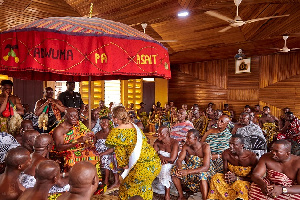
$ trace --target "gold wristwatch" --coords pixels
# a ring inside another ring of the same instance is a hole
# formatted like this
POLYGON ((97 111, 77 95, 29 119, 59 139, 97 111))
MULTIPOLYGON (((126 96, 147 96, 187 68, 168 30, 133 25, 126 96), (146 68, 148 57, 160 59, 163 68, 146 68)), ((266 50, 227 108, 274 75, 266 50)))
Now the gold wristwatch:
POLYGON ((286 194, 287 192, 287 188, 283 186, 282 189, 282 194, 286 194))

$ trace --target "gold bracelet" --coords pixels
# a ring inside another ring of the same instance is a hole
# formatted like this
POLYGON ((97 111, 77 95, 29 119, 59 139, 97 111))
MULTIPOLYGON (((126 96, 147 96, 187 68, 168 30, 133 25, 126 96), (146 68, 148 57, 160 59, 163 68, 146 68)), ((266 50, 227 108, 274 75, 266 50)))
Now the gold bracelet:
POLYGON ((237 180, 242 180, 237 176, 236 176, 237 180))

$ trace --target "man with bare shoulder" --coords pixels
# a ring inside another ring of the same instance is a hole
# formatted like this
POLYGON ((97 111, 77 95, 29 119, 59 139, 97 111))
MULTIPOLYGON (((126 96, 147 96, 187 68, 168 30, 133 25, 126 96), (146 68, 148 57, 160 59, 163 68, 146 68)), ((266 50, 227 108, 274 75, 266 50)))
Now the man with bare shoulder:
POLYGON ((82 161, 75 164, 70 171, 69 176, 69 183, 71 187, 69 192, 64 193, 64 194, 57 198, 57 200, 90 200, 93 194, 96 190, 98 186, 99 179, 97 175, 97 171, 95 167, 90 163, 86 161, 82 161))
POLYGON ((252 170, 257 164, 257 159, 255 153, 244 149, 244 138, 240 135, 236 134, 231 137, 229 144, 230 148, 224 151, 222 155, 223 161, 224 174, 222 173, 218 173, 211 178, 210 185, 210 191, 207 199, 217 199, 221 200, 230 199, 241 199, 248 200, 248 191, 250 187, 250 183, 251 179, 250 177, 252 170))
POLYGON ((274 199, 278 200, 285 199, 300 199, 300 157, 291 154, 291 145, 289 141, 285 140, 276 140, 273 144, 270 152, 263 155, 260 159, 252 174, 252 179, 254 183, 252 183, 249 193, 249 200, 261 200, 274 199))
POLYGON ((18 198, 22 193, 25 189, 20 183, 18 179, 19 176, 22 171, 28 167, 31 161, 30 155, 29 151, 22 147, 17 147, 13 149, 12 149, 8 152, 5 160, 6 166, 4 173, 0 175, 0 199, 3 200, 17 200, 18 198))
POLYGON ((54 92, 52 88, 47 86, 44 90, 44 98, 38 100, 35 105, 34 111, 35 115, 39 117, 38 120, 38 127, 42 132, 47 133, 51 131, 59 122, 61 119, 61 113, 63 113, 66 109, 66 108, 62 103, 60 100, 56 99, 53 98, 54 92))
POLYGON ((223 166, 222 155, 223 151, 229 148, 229 140, 232 136, 228 128, 228 123, 230 122, 230 118, 226 115, 222 115, 217 122, 217 128, 213 128, 207 131, 204 135, 201 140, 203 142, 207 142, 209 145, 211 150, 212 156, 212 162, 214 166, 216 174, 217 173, 222 173, 223 171, 223 166))
POLYGON ((33 149, 35 138, 39 135, 41 134, 37 131, 33 129, 34 130, 27 130, 23 133, 22 138, 22 146, 25 148, 31 153, 34 151, 34 147, 33 149))
MULTIPOLYGON (((21 174, 19 178, 20 182, 26 189, 34 187, 37 181, 35 177, 37 167, 42 161, 49 160, 49 153, 52 149, 53 145, 53 141, 52 137, 48 134, 41 134, 36 137, 34 141, 34 151, 31 155, 31 163, 21 174)), ((58 185, 53 186, 50 191, 48 190, 49 193, 58 193, 68 191, 70 187, 67 183, 68 179, 64 179, 64 173, 62 174, 63 178, 61 179, 57 179, 57 183, 58 185)))
POLYGON ((48 198, 48 193, 50 188, 58 181, 60 174, 60 170, 59 166, 55 161, 51 160, 45 160, 41 162, 40 162, 36 168, 35 171, 36 183, 33 188, 26 189, 23 193, 19 198, 18 200, 30 200, 28 199, 35 200, 47 200, 48 198))
POLYGON ((176 139, 170 138, 170 132, 167 126, 160 126, 158 130, 158 138, 154 143, 154 149, 158 152, 162 165, 162 167, 160 173, 157 177, 159 181, 159 183, 163 185, 165 188, 165 198, 166 200, 170 200, 170 184, 172 180, 170 172, 173 166, 178 154, 179 148, 179 143, 176 139))
POLYGON ((183 147, 176 162, 176 166, 173 167, 171 172, 172 180, 176 187, 178 191, 179 195, 178 199, 180 200, 184 199, 183 192, 181 184, 183 184, 187 187, 193 192, 202 192, 202 198, 206 199, 208 192, 208 184, 207 180, 211 175, 211 167, 210 163, 211 153, 209 144, 200 141, 200 137, 199 133, 196 129, 192 129, 188 131, 186 142, 183 147), (182 161, 185 160, 186 156, 188 157, 186 164, 182 164, 182 161))
POLYGON ((94 135, 79 119, 79 115, 76 108, 67 108, 66 113, 63 120, 57 127, 52 130, 49 134, 53 136, 54 141, 55 153, 64 157, 64 165, 65 171, 69 171, 69 170, 75 163, 80 161, 87 160, 95 165, 99 159, 94 152, 94 145, 93 141, 94 135))
POLYGON ((259 125, 261 128, 266 138, 268 145, 272 145, 271 144, 276 136, 278 132, 278 126, 279 120, 274 116, 270 114, 270 108, 267 106, 266 105, 263 109, 263 111, 261 116, 259 119, 259 125))
POLYGON ((20 115, 24 115, 24 109, 21 103, 21 102, 20 98, 15 95, 12 95, 12 92, 13 82, 9 80, 2 80, 1 83, 1 88, 2 92, 0 95, 0 128, 1 132, 7 132, 13 135, 13 137, 16 133, 15 132, 19 127, 20 129, 20 124, 13 124, 17 127, 13 129, 8 127, 8 122, 14 115, 15 120, 14 121, 21 123, 21 119, 20 115))

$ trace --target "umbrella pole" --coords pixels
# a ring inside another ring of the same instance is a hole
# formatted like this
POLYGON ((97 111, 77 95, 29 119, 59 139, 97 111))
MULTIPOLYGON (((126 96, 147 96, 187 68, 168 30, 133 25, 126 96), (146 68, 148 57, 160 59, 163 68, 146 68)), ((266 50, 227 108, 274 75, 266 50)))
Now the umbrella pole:
POLYGON ((87 127, 91 130, 92 129, 91 124, 91 76, 89 76, 88 92, 88 119, 89 121, 88 126, 90 127, 87 127))

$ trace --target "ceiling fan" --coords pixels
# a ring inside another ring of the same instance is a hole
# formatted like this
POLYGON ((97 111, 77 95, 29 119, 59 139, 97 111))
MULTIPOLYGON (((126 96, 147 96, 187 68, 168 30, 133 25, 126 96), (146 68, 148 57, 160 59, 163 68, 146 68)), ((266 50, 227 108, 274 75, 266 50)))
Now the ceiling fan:
POLYGON ((300 48, 295 48, 289 49, 287 46, 287 40, 289 36, 285 35, 283 36, 284 42, 284 47, 282 49, 278 48, 273 48, 279 50, 278 52, 287 53, 293 50, 295 50, 300 49, 300 48))
POLYGON ((234 2, 237 8, 236 15, 237 16, 233 19, 231 19, 228 17, 218 13, 219 12, 211 11, 206 11, 205 13, 209 15, 220 19, 225 21, 229 22, 229 26, 219 31, 220 32, 224 32, 228 30, 233 27, 239 27, 245 24, 247 24, 263 20, 271 19, 276 18, 285 17, 289 16, 289 14, 277 16, 272 16, 260 18, 252 19, 245 21, 243 21, 239 15, 238 11, 238 7, 242 1, 243 0, 234 0, 234 2))
MULTIPOLYGON (((161 43, 177 42, 177 40, 155 40, 161 43)), ((141 25, 143 29, 144 33, 146 33, 146 27, 149 25, 146 23, 141 23, 141 25)))

